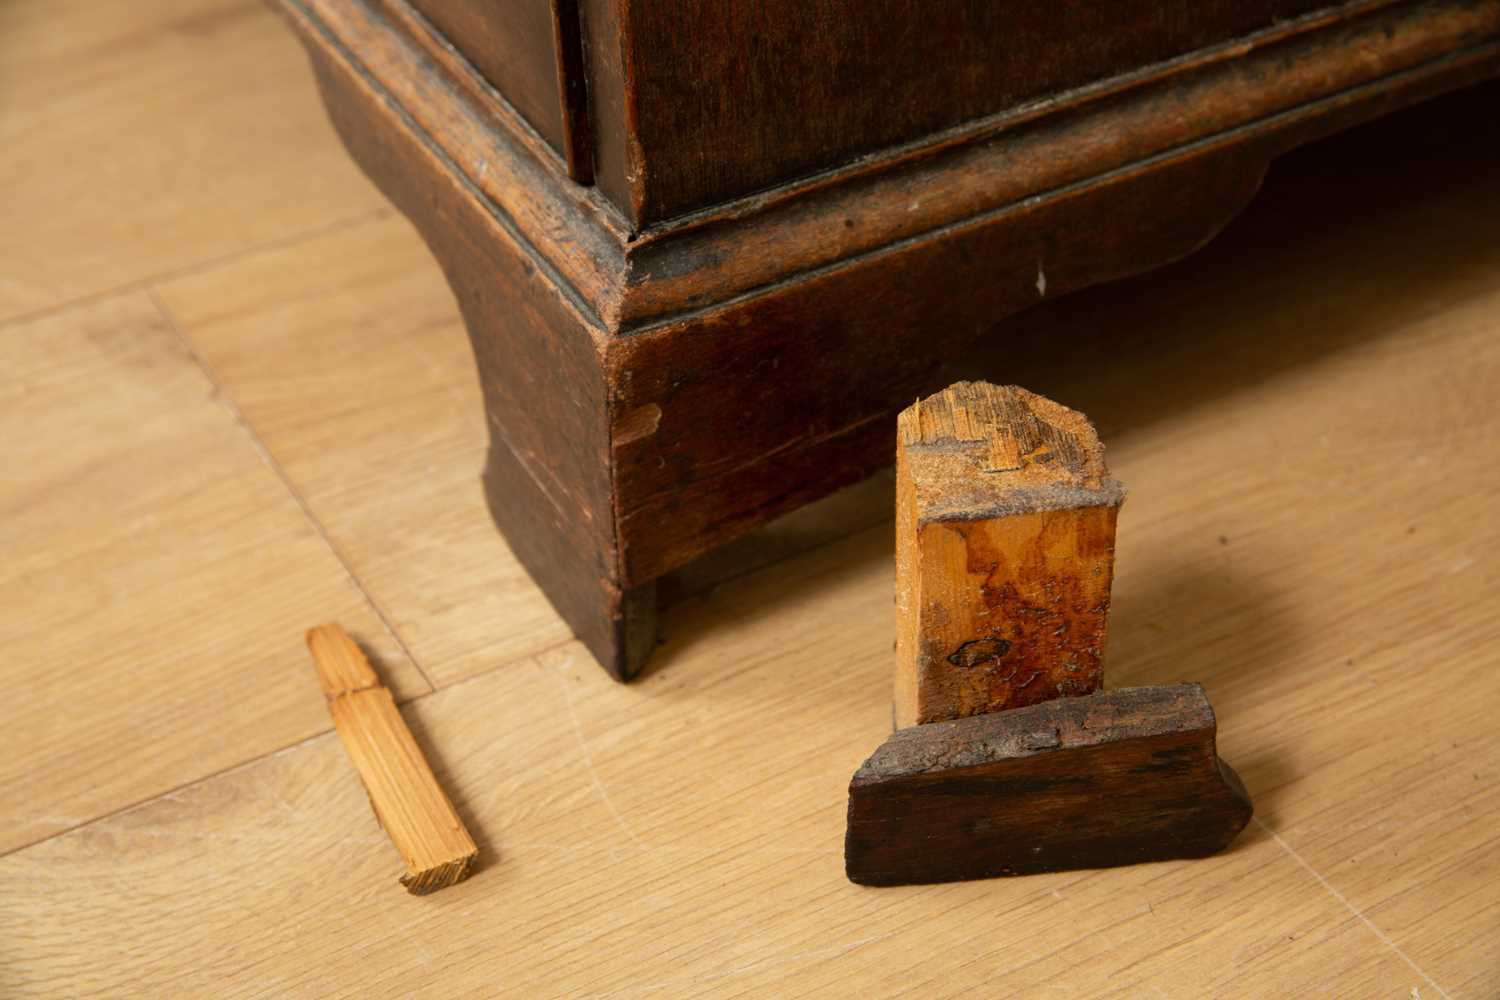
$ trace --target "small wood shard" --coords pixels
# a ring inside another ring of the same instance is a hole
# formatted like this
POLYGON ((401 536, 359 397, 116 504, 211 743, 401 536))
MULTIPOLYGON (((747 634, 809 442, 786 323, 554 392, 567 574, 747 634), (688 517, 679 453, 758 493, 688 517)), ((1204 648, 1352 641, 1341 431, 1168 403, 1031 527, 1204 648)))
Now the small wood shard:
POLYGON ((439 783, 401 716, 388 689, 383 687, 361 650, 341 627, 332 623, 309 630, 307 640, 336 729, 364 785, 373 810, 406 864, 407 872, 399 881, 413 894, 426 894, 462 881, 469 874, 478 850, 439 783))
POLYGON ((894 715, 898 728, 1034 704, 1054 697, 1086 695, 1100 687, 1113 564, 1116 517, 1124 489, 1108 475, 1098 437, 1084 415, 1017 387, 963 381, 902 411, 898 419, 897 480, 897 671, 894 715))
POLYGON ((871 885, 930 883, 1205 856, 1225 848, 1248 822, 1253 808, 1237 775, 1216 756, 1214 714, 1200 685, 1184 684, 1125 689, 1051 701, 1011 711, 898 729, 855 774, 850 784, 845 868, 851 881, 871 885))

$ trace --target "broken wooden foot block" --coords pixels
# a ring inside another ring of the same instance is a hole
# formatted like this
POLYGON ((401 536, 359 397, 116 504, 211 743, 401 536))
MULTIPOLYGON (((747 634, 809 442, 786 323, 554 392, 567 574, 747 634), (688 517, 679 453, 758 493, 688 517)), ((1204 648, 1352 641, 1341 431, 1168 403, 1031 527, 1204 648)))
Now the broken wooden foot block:
POLYGON ((1098 435, 1085 415, 1018 387, 962 381, 903 410, 898 419, 896 549, 897 651, 894 720, 900 727, 1016 708, 1060 697, 1087 695, 1101 685, 1117 516, 1125 491, 1108 473, 1098 435))
POLYGON ((847 877, 858 884, 876 885, 931 883, 1208 856, 1228 846, 1252 815, 1251 802, 1235 772, 1216 756, 1214 713, 1202 688, 1194 683, 1121 689, 898 730, 864 763, 851 780, 845 853, 847 877))

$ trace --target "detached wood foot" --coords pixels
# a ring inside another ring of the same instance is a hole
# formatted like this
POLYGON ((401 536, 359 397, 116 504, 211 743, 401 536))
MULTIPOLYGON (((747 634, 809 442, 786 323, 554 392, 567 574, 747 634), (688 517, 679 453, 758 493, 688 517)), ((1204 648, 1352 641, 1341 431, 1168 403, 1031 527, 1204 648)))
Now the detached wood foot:
POLYGON ((1202 688, 1194 683, 1133 688, 1057 700, 1015 710, 911 727, 895 732, 859 769, 850 784, 845 868, 851 881, 871 885, 930 883, 1207 856, 1225 848, 1249 821, 1253 807, 1239 779, 1215 754, 1215 718, 1202 688))

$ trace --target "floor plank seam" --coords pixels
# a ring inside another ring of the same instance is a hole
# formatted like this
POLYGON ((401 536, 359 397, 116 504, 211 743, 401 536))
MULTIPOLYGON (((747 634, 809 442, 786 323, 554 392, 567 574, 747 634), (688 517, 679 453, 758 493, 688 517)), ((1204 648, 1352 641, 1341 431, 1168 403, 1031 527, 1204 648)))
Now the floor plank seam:
POLYGON ((36 309, 0 318, 0 331, 51 317, 71 310, 135 292, 150 292, 155 286, 224 266, 228 266, 258 254, 286 249, 301 243, 381 220, 394 214, 394 208, 383 207, 273 240, 239 249, 228 254, 203 260, 136 279, 123 284, 88 293, 36 309))
POLYGON ((488 677, 501 670, 512 668, 529 661, 536 661, 577 641, 575 636, 570 634, 567 638, 554 642, 536 650, 524 653, 466 675, 448 683, 434 686, 433 690, 407 699, 401 704, 413 704, 441 692, 450 691, 488 677))
POLYGON ((1315 878, 1321 886, 1369 929, 1375 936, 1400 958, 1445 1000, 1452 1000, 1450 995, 1371 920, 1304 859, 1274 830, 1258 815, 1252 820, 1281 847, 1294 861, 1315 878))
POLYGON ((387 611, 358 578, 351 564, 275 457, 206 361, 199 353, 153 285, 148 285, 145 291, 151 303, 211 384, 218 399, 245 433, 262 460, 277 477, 297 505, 306 520, 341 567, 350 583, 373 611, 392 639, 426 684, 430 693, 437 689, 428 673, 396 630, 387 611))
POLYGON ((158 792, 25 843, 0 851, 0 858, 28 850, 53 840, 120 817, 203 784, 231 774, 241 769, 250 767, 332 735, 334 731, 331 722, 327 727, 285 745, 269 750, 172 787, 158 792))
MULTIPOLYGON (((240 769, 256 765, 334 734, 335 730, 331 724, 286 744, 269 749, 209 773, 151 794, 127 804, 70 825, 32 841, 0 851, 0 858, 35 847, 46 842, 115 818, 187 791, 199 785, 231 774, 240 769)), ((539 652, 520 657, 458 682, 405 698, 397 698, 397 705, 403 708, 434 694, 485 675, 504 666, 510 666, 558 648, 574 640, 570 639, 539 652)))

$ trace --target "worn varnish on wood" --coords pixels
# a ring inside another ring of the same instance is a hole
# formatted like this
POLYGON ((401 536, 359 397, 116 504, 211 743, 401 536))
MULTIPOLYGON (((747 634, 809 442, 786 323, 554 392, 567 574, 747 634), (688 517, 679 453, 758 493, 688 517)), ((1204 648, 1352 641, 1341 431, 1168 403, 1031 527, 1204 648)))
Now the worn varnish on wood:
POLYGON ((1272 25, 1326 5, 1316 0, 1114 0, 1105 4, 1041 4, 1016 0, 828 0, 760 0, 754 4, 667 0, 583 0, 578 6, 590 44, 587 69, 598 115, 600 187, 636 222, 645 225, 755 191, 1009 108, 1272 25))
POLYGON ((1500 6, 1468 0, 1314 6, 1300 0, 1058 10, 999 4, 1019 32, 999 63, 990 57, 996 5, 893 3, 695 5, 665 1, 527 0, 527 22, 501 48, 512 54, 553 24, 553 57, 492 66, 490 83, 542 98, 553 136, 541 138, 474 66, 486 29, 504 30, 510 5, 417 0, 432 18, 471 36, 446 40, 403 0, 276 0, 308 45, 331 116, 354 157, 425 237, 449 278, 474 343, 492 442, 483 480, 492 511, 515 553, 601 664, 620 680, 634 676, 655 644, 655 581, 782 513, 866 476, 889 461, 888 417, 951 379, 945 367, 1006 317, 1055 295, 1155 267, 1202 247, 1254 195, 1268 161, 1296 144, 1500 71, 1500 6), (814 81, 792 118, 775 98, 790 77, 814 81), (653 30, 687 25, 690 46, 653 30))
POLYGON ((961 382, 906 409, 898 418, 897 491, 897 634, 896 725, 906 726, 1023 706, 1056 697, 1086 695, 1100 687, 1113 564, 1116 518, 1124 489, 1108 475, 1097 433, 1084 415, 1017 387, 961 382))
POLYGON ((308 631, 307 640, 336 729, 365 786, 372 808, 405 862, 408 872, 399 879, 412 894, 427 894, 467 878, 478 850, 428 765, 393 700, 354 641, 338 625, 323 625, 308 631))
POLYGON ((1223 849, 1248 822, 1253 808, 1236 774, 1215 755, 1215 718, 1202 688, 1193 683, 1132 688, 1052 701, 1020 709, 898 730, 862 765, 850 783, 845 870, 852 881, 872 885, 928 883, 1205 856, 1223 849))

